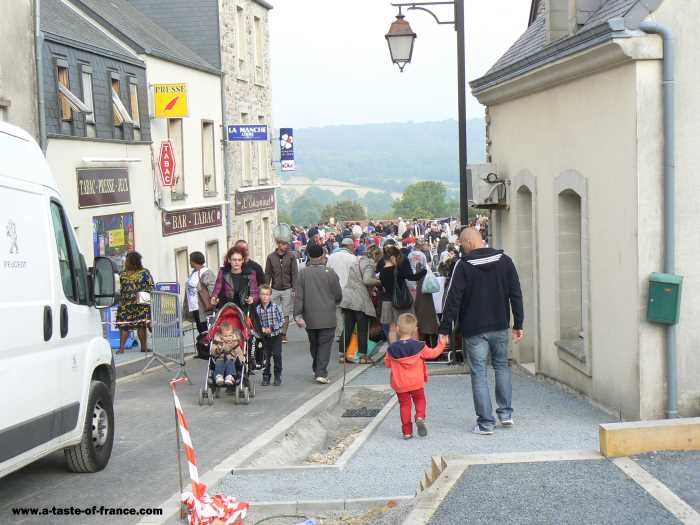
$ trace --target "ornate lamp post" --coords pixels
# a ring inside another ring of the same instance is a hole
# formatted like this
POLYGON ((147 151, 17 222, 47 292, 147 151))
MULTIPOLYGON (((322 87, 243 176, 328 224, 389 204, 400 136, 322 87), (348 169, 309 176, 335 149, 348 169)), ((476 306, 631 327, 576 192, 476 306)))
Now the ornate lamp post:
POLYGON ((458 103, 459 151, 460 201, 460 221, 462 225, 468 224, 468 204, 471 200, 470 185, 467 179, 467 145, 466 112, 465 36, 464 15, 464 0, 447 1, 394 3, 390 4, 399 9, 398 15, 385 36, 387 40, 392 62, 398 65, 401 73, 407 64, 411 62, 414 44, 417 35, 413 32, 401 9, 425 11, 430 14, 439 25, 453 25, 457 35, 458 103), (442 20, 429 8, 443 5, 454 5, 454 20, 448 21, 442 20))

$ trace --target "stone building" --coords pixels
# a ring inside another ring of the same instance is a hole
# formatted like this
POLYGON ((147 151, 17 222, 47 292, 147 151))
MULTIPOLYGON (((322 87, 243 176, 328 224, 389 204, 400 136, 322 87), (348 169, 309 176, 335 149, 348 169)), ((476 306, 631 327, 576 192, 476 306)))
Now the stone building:
POLYGON ((226 199, 229 203, 227 217, 229 244, 240 238, 249 241, 252 256, 261 262, 273 246, 272 229, 277 219, 276 192, 277 185, 272 167, 271 147, 277 146, 272 130, 271 74, 269 44, 269 13, 273 6, 263 0, 202 0, 195 2, 186 0, 128 0, 136 7, 178 38, 182 42, 222 72, 223 120, 224 126, 248 124, 268 126, 267 140, 251 142, 224 141, 224 164, 227 175, 226 186, 226 199))
POLYGON ((38 99, 37 94, 35 39, 35 0, 14 0, 11 9, 4 8, 0 20, 0 34, 5 42, 13 44, 0 46, 0 120, 9 122, 26 130, 39 141, 38 99))
POLYGON ((484 76, 470 83, 474 94, 488 109, 488 156, 508 188, 507 208, 493 210, 494 244, 509 251, 518 264, 526 296, 526 342, 514 351, 515 359, 531 363, 537 372, 566 383, 629 419, 663 417, 667 407, 667 350, 663 326, 646 321, 650 273, 663 271, 664 236, 662 60, 669 57, 659 36, 640 31, 640 23, 648 19, 668 26, 676 37, 676 109, 671 115, 676 133, 676 273, 684 277, 677 340, 678 411, 682 415, 700 415, 700 335, 696 327, 700 309, 700 210, 698 206, 700 157, 698 126, 700 103, 698 59, 700 4, 693 0, 533 0, 529 28, 484 76))

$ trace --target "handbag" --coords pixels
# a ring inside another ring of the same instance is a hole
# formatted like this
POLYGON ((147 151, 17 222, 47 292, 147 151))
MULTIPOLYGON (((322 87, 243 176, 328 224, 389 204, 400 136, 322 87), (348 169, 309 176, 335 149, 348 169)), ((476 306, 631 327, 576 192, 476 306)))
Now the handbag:
POLYGON ((399 281, 398 276, 398 267, 395 267, 393 272, 394 282, 394 286, 392 298, 392 305, 398 310, 407 310, 413 305, 413 298, 405 282, 406 281, 399 281))
POLYGON ((210 312, 214 310, 215 306, 211 302, 211 295, 209 292, 208 287, 203 285, 201 281, 201 269, 200 271, 198 286, 198 296, 199 300, 202 305, 205 312, 210 312))
POLYGON ((423 294, 432 294, 436 293, 440 291, 440 284, 435 276, 432 271, 428 271, 425 276, 423 280, 421 289, 423 294))
POLYGON ((151 294, 148 292, 143 291, 139 291, 137 295, 137 303, 139 304, 146 305, 150 305, 151 303, 151 294))

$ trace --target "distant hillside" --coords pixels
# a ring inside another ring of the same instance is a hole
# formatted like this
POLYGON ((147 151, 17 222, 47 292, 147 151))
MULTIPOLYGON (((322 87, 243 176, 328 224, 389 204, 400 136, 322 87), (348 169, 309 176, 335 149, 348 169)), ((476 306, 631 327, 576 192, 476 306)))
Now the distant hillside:
MULTIPOLYGON (((297 171, 291 175, 313 180, 322 179, 332 179, 392 192, 401 191, 408 185, 417 181, 443 181, 453 188, 458 186, 458 128, 456 120, 438 122, 373 124, 363 125, 343 125, 318 128, 295 129, 295 155, 297 162, 297 171)), ((468 154, 470 163, 484 162, 485 157, 485 126, 483 118, 468 120, 468 154)))

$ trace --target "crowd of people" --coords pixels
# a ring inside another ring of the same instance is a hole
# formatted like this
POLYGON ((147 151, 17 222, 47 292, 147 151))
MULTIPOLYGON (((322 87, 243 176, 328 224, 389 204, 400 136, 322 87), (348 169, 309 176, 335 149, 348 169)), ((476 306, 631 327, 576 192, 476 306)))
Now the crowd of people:
MULTIPOLYGON (((390 343, 385 357, 400 404, 403 436, 407 439, 413 436, 412 405, 419 435, 427 434, 424 384, 428 376, 423 360, 437 357, 449 346, 461 346, 470 359, 477 434, 491 434, 495 425, 486 378, 485 363, 489 354, 496 372, 497 415, 503 426, 512 426, 511 387, 507 356, 508 333, 511 308, 514 316, 513 339, 519 341, 523 335, 522 295, 513 262, 501 251, 488 248, 489 226, 487 217, 478 216, 467 227, 459 228, 456 219, 377 221, 315 224, 309 227, 290 226, 276 231, 276 249, 266 257, 264 267, 250 258, 247 242, 239 239, 227 252, 222 266, 215 270, 206 267, 203 254, 195 252, 190 255, 191 272, 185 284, 184 312, 202 334, 208 330, 207 317, 221 305, 233 303, 251 318, 252 331, 261 346, 258 368, 262 369, 262 385, 282 386, 283 350, 291 321, 306 330, 314 380, 320 384, 329 384, 328 367, 337 342, 339 359, 346 360, 353 340, 358 349, 352 362, 370 363, 369 342, 385 339, 390 343)), ((153 289, 153 279, 141 264, 140 256, 134 252, 121 276, 122 296, 117 317, 124 331, 136 329, 145 351, 148 306, 139 300, 140 294, 153 289)), ((213 375, 216 385, 235 385, 237 370, 230 361, 241 359, 236 351, 242 334, 226 325, 215 342, 213 375)))

